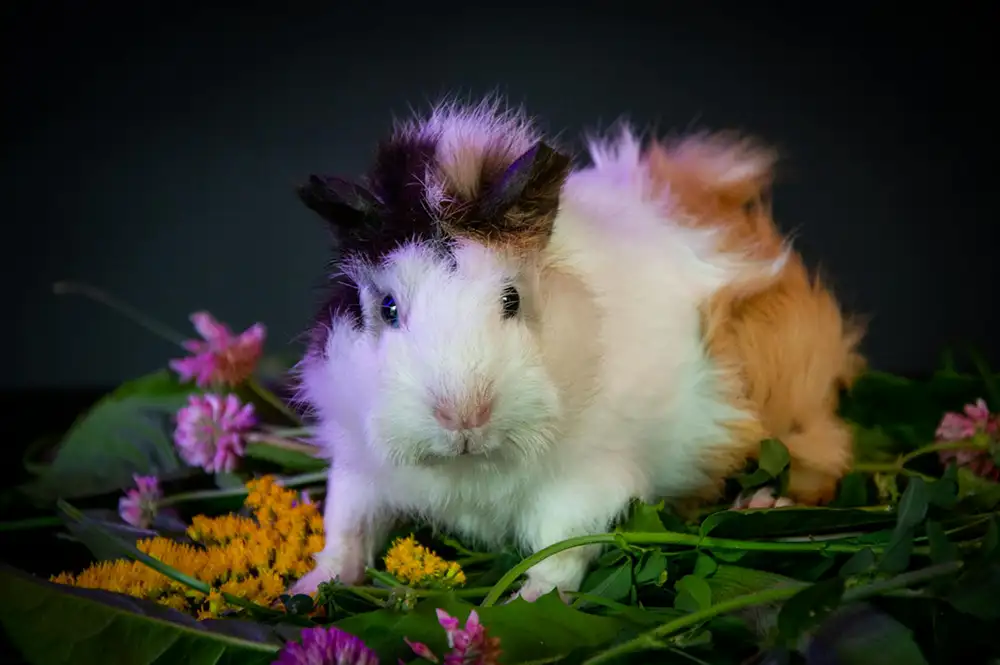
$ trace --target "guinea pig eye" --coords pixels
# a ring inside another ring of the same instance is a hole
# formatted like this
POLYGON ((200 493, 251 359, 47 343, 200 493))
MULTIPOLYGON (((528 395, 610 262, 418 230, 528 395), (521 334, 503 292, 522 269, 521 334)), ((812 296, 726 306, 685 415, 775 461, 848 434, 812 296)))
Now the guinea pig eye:
POLYGON ((399 317, 398 308, 392 295, 386 295, 381 302, 380 313, 382 318, 391 328, 399 328, 399 317))
POLYGON ((501 299, 502 310, 504 318, 510 318, 514 316, 518 313, 520 305, 520 297, 518 291, 512 286, 508 286, 503 292, 501 299))

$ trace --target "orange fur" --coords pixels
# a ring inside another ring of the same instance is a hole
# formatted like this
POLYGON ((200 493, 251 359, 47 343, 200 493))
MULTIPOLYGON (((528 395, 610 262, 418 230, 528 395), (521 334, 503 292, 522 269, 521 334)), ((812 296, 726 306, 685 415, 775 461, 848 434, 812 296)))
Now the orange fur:
MULTIPOLYGON (((839 389, 850 385, 866 364, 857 347, 864 333, 860 324, 845 319, 832 292, 816 277, 811 278, 800 256, 794 253, 776 280, 755 292, 721 292, 703 308, 704 333, 708 350, 723 366, 733 369, 742 387, 733 398, 757 412, 766 435, 783 441, 791 455, 791 472, 788 497, 804 504, 823 504, 834 497, 838 481, 852 465, 852 433, 837 415, 839 389)), ((750 140, 729 134, 693 135, 673 143, 652 143, 645 156, 658 194, 669 192, 669 198, 694 226, 716 226, 723 230, 719 243, 727 249, 745 251, 760 257, 777 257, 785 241, 770 215, 769 193, 776 156, 773 151, 750 140)))

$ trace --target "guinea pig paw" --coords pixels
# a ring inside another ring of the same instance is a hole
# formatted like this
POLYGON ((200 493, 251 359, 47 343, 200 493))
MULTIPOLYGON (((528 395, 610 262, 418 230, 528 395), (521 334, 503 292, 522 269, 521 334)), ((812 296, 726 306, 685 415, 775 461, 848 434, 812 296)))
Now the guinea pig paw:
POLYGON ((289 590, 289 594, 294 596, 300 594, 315 596, 320 584, 332 580, 336 575, 324 569, 317 567, 298 580, 289 590))
MULTIPOLYGON (((522 598, 528 602, 533 602, 555 589, 555 585, 543 581, 528 579, 521 587, 518 591, 511 595, 507 602, 511 602, 517 598, 522 598)), ((571 600, 561 589, 557 592, 562 601, 568 604, 571 600)))
POLYGON ((363 577, 363 567, 358 570, 358 566, 345 567, 334 562, 330 563, 318 562, 315 568, 297 581, 289 591, 291 595, 302 594, 314 596, 320 584, 336 579, 345 584, 354 584, 363 577))
POLYGON ((763 509, 787 507, 795 505, 793 501, 786 497, 776 497, 772 488, 768 487, 764 487, 749 495, 742 494, 736 499, 730 510, 763 509))

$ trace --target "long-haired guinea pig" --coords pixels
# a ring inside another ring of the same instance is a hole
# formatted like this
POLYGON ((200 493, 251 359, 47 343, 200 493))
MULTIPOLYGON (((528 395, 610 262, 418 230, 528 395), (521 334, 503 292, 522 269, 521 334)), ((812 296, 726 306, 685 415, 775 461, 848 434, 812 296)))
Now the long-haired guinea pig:
MULTIPOLYGON (((852 433, 837 415, 839 389, 849 387, 866 363, 857 349, 863 333, 860 323, 845 319, 833 294, 817 278, 811 278, 800 256, 794 252, 775 282, 755 291, 727 288, 717 293, 704 307, 704 333, 711 356, 738 373, 745 386, 745 394, 759 414, 769 436, 779 439, 788 447, 792 464, 787 498, 800 503, 820 504, 833 498, 839 480, 852 464, 852 433)), ((775 257, 786 245, 772 218, 770 196, 776 152, 758 142, 729 133, 691 135, 668 143, 652 143, 646 155, 657 191, 666 190, 688 214, 688 222, 696 227, 720 229, 723 248, 762 258, 775 257)))
MULTIPOLYGON (((630 134, 590 145, 594 166, 574 171, 569 158, 544 142, 528 117, 489 99, 473 106, 445 103, 426 116, 399 125, 377 149, 374 164, 362 182, 315 176, 298 191, 304 203, 330 223, 342 251, 299 371, 302 398, 317 419, 317 430, 332 459, 325 509, 326 544, 313 569, 293 589, 307 594, 332 577, 349 584, 360 580, 397 516, 419 518, 487 548, 509 542, 530 553, 573 536, 606 532, 634 498, 682 498, 717 493, 725 475, 741 465, 762 434, 752 413, 734 407, 734 387, 703 352, 698 305, 720 289, 776 273, 784 259, 761 261, 717 250, 712 233, 673 223, 661 202, 653 200, 639 144, 630 134)), ((597 549, 591 547, 568 550, 533 567, 519 593, 529 601, 553 589, 577 590, 597 549)))

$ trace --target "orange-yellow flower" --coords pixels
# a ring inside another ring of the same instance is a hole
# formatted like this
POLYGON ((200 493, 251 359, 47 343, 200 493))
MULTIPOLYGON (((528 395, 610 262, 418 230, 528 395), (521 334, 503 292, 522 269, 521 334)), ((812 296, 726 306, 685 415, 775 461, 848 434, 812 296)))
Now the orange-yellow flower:
POLYGON ((465 575, 458 563, 446 561, 432 551, 416 542, 415 537, 411 535, 405 538, 396 539, 384 558, 386 570, 403 583, 413 586, 436 586, 453 587, 465 584, 465 575))
POLYGON ((230 514, 214 517, 196 515, 186 533, 195 544, 184 544, 162 537, 139 540, 136 546, 139 550, 183 573, 208 584, 213 591, 207 595, 178 583, 140 562, 124 560, 96 562, 76 576, 65 572, 50 578, 54 582, 82 587, 103 589, 148 599, 191 614, 200 619, 213 618, 235 609, 221 594, 226 593, 263 605, 270 605, 283 593, 289 584, 311 570, 314 565, 312 555, 323 548, 323 520, 315 504, 297 500, 297 493, 278 484, 273 477, 267 476, 247 482, 248 496, 243 504, 253 512, 251 518, 230 514))

